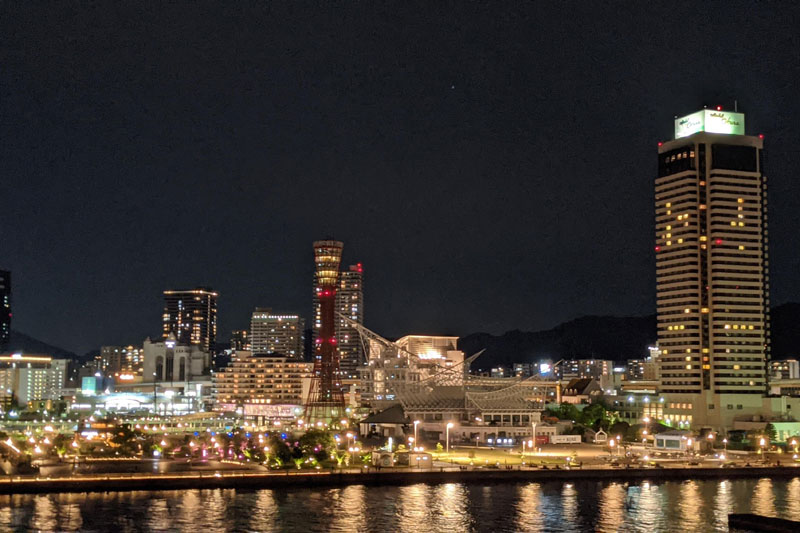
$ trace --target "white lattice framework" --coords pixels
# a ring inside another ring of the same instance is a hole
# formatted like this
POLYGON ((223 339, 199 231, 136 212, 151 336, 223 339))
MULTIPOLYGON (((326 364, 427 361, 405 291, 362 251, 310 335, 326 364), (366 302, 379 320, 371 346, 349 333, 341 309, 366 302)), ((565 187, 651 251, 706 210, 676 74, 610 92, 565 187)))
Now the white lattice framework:
MULTIPOLYGON (((483 411, 516 411, 537 410, 542 408, 548 393, 556 388, 556 382, 532 378, 523 379, 495 378, 469 375, 467 370, 470 364, 482 354, 483 350, 450 367, 443 368, 434 374, 416 382, 397 382, 393 384, 397 399, 406 410, 473 409, 483 411)), ((369 341, 374 341, 400 356, 406 356, 409 365, 419 365, 421 361, 418 356, 359 324, 343 314, 338 315, 358 332, 366 355, 369 348, 369 341)))

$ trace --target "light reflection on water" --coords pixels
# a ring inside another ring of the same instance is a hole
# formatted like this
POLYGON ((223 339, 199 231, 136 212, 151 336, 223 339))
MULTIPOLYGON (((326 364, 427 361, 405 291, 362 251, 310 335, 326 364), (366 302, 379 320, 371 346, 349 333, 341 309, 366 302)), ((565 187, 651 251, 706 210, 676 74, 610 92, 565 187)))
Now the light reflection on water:
POLYGON ((572 482, 412 485, 371 487, 357 485, 340 488, 266 490, 255 491, 211 490, 0 496, 0 531, 38 530, 45 531, 113 531, 117 533, 147 531, 192 531, 198 533, 230 531, 289 532, 377 532, 420 533, 429 531, 484 532, 576 532, 593 530, 603 532, 726 531, 728 512, 751 512, 800 520, 800 478, 777 480, 763 479, 633 483, 588 481, 572 482))
POLYGON ((679 510, 680 508, 680 520, 685 526, 687 531, 701 531, 703 519, 703 501, 700 492, 698 481, 689 480, 681 484, 679 510))
POLYGON ((754 513, 765 516, 776 516, 776 513, 772 481, 766 478, 763 478, 758 481, 753 495, 752 504, 752 508, 754 513))

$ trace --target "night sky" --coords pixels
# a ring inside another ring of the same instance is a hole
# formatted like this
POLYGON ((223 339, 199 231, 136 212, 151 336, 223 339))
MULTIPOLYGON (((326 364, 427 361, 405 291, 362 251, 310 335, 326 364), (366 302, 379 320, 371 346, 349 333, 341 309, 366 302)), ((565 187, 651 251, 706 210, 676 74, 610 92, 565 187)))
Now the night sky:
POLYGON ((658 141, 672 137, 673 117, 718 104, 745 112, 747 133, 766 135, 773 304, 800 299, 800 241, 798 237, 800 134, 800 9, 794 4, 600 3, 589 12, 581 3, 551 3, 545 6, 429 2, 261 3, 232 2, 121 8, 116 4, 2 2, 0 9, 0 266, 14 273, 14 329, 80 353, 108 344, 135 343, 159 332, 163 290, 208 285, 219 290, 220 338, 247 325, 255 305, 311 316, 312 241, 331 235, 345 242, 345 263, 365 264, 365 325, 387 336, 420 333, 457 334, 543 329, 585 314, 646 315, 654 312, 653 191, 658 141))

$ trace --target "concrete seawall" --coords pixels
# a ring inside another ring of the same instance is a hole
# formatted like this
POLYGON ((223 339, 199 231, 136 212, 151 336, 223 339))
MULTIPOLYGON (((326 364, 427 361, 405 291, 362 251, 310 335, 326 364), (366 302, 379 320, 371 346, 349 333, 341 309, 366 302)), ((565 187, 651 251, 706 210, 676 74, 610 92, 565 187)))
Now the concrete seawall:
POLYGON ((535 482, 582 480, 615 481, 658 481, 691 479, 772 478, 788 478, 800 476, 800 468, 790 467, 723 468, 614 469, 554 470, 437 470, 348 473, 312 472, 262 473, 227 473, 217 476, 212 474, 174 475, 107 475, 52 479, 18 478, 0 480, 0 494, 33 493, 134 491, 139 490, 174 490, 224 488, 252 489, 293 487, 302 488, 343 486, 356 484, 375 485, 401 485, 419 483, 479 482, 484 483, 535 482))

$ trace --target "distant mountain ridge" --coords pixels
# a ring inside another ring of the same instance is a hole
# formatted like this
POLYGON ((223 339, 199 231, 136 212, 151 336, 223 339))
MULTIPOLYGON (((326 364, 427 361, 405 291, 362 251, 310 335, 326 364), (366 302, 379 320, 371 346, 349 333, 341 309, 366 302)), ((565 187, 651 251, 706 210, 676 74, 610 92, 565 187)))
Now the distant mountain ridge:
MULTIPOLYGON (((487 370, 494 366, 537 361, 541 359, 606 359, 621 362, 627 359, 642 358, 647 355, 647 347, 656 343, 656 315, 640 317, 585 316, 561 324, 552 329, 534 332, 514 330, 498 336, 485 333, 475 333, 459 338, 459 349, 469 355, 482 350, 486 350, 472 365, 473 369, 487 370)), ((771 308, 771 319, 772 358, 777 360, 800 356, 800 303, 787 303, 771 308)))
MULTIPOLYGON (((585 316, 561 324, 551 329, 536 332, 510 331, 498 336, 485 333, 474 333, 460 338, 458 343, 459 349, 470 355, 482 350, 486 350, 473 364, 473 369, 488 369, 494 366, 537 361, 543 359, 599 358, 621 362, 627 359, 640 358, 647 356, 647 347, 655 343, 656 335, 656 315, 638 317, 585 316)), ((800 303, 792 302, 773 307, 771 313, 772 358, 777 360, 800 356, 800 303)), ((84 361, 99 353, 99 349, 80 356, 70 351, 38 340, 26 334, 13 330, 7 352, 17 352, 45 354, 60 358, 84 361)))
POLYGON ((55 358, 62 359, 77 359, 81 358, 77 354, 59 347, 54 346, 34 338, 28 335, 12 329, 8 346, 5 352, 15 353, 38 354, 49 355, 55 358))

